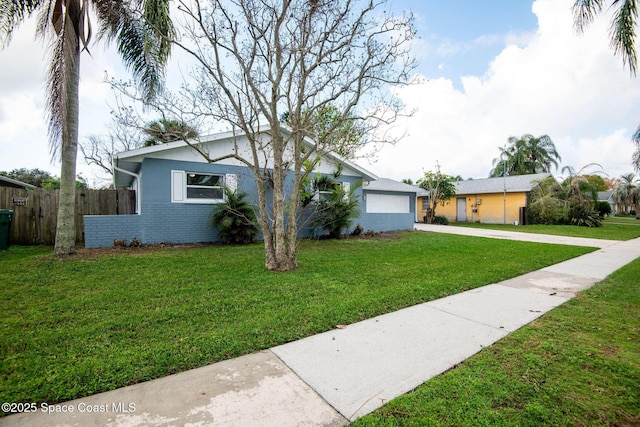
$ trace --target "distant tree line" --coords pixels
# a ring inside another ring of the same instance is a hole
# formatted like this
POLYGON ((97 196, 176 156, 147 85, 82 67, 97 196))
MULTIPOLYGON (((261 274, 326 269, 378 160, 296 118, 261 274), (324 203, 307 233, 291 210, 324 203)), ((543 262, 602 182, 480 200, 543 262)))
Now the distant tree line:
MULTIPOLYGON (((37 168, 30 169, 24 168, 18 168, 20 169, 15 169, 8 172, 0 171, 0 175, 28 184, 41 188, 48 189, 60 189, 60 178, 52 175, 48 172, 37 168)), ((88 184, 85 178, 80 175, 76 176, 76 189, 84 189, 88 188, 88 184)))

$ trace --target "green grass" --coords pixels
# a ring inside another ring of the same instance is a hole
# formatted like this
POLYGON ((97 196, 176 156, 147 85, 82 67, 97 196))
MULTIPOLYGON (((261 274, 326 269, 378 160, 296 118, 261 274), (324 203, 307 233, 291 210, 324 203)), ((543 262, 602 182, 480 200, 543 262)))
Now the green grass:
POLYGON ((605 224, 606 223, 617 223, 621 224, 638 225, 640 226, 640 220, 636 219, 635 216, 615 216, 613 217, 608 217, 604 219, 605 224))
POLYGON ((546 425, 561 426, 640 425, 640 281, 640 258, 589 290, 491 346, 447 372, 427 382, 409 394, 399 397, 375 412, 355 422, 356 427, 387 426, 533 426, 546 425))
POLYGON ((0 322, 1 369, 0 400, 7 402, 58 402, 106 391, 264 349, 360 320, 518 275, 591 251, 587 248, 504 241, 429 233, 408 232, 389 240, 301 241, 298 270, 284 273, 267 272, 264 267, 263 248, 260 244, 239 247, 213 246, 187 249, 137 250, 55 259, 48 247, 13 247, 0 253, 0 322))
POLYGON ((524 232, 528 233, 557 235, 611 240, 629 240, 640 237, 640 220, 636 223, 626 220, 622 223, 617 223, 618 218, 606 219, 601 227, 586 227, 566 225, 547 225, 537 224, 521 226, 517 226, 510 224, 491 224, 462 222, 450 224, 456 226, 524 232))

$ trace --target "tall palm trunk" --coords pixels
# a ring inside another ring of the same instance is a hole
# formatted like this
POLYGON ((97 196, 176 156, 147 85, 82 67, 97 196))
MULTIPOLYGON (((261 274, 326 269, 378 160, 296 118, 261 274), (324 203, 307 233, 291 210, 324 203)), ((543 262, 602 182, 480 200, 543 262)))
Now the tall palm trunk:
POLYGON ((54 251, 55 255, 67 255, 75 253, 75 196, 76 164, 78 144, 79 104, 80 47, 78 34, 72 19, 66 19, 64 33, 64 72, 65 80, 62 86, 64 89, 59 96, 63 97, 61 105, 63 117, 62 126, 60 195, 58 211, 56 235, 54 251))

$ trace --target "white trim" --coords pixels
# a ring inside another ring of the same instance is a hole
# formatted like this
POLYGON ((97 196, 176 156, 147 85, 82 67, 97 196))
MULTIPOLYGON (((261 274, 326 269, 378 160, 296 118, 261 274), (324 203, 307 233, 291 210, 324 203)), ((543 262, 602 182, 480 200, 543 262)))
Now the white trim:
POLYGON ((171 203, 181 203, 185 202, 186 196, 186 176, 185 171, 177 170, 171 170, 171 203))
POLYGON ((344 201, 348 201, 349 199, 350 194, 351 190, 351 183, 349 182, 342 182, 341 184, 343 189, 345 192, 343 199, 344 201))
MULTIPOLYGON (((205 135, 197 140, 192 140, 188 143, 184 141, 178 141, 147 147, 116 153, 114 157, 126 162, 141 163, 142 159, 151 154, 164 151, 192 145, 201 145, 222 140, 237 138, 246 136, 243 131, 235 130, 209 135, 205 135)), ((349 168, 362 175, 363 181, 374 181, 378 179, 376 175, 353 162, 345 158, 334 152, 325 152, 323 155, 339 163, 343 163, 349 168)), ((308 146, 313 149, 317 146, 314 141, 308 137, 303 138, 308 146)), ((272 131, 268 126, 256 132, 263 134, 268 134, 272 131)), ((286 126, 282 125, 281 130, 290 134, 291 130, 286 126)))
MULTIPOLYGON (((141 187, 141 179, 140 175, 120 168, 116 166, 114 161, 113 164, 113 169, 120 172, 135 177, 133 182, 136 188, 136 214, 141 215, 141 200, 142 196, 141 187)), ((114 174, 114 188, 115 186, 115 172, 114 174)))
POLYGON ((221 177, 222 185, 219 187, 222 188, 229 180, 229 182, 233 191, 237 186, 237 175, 208 172, 194 172, 179 170, 171 170, 171 203, 196 204, 217 204, 225 202, 224 191, 223 193, 223 197, 219 199, 211 199, 189 198, 188 195, 187 174, 208 175, 221 177))
POLYGON ((224 184, 229 188, 231 192, 235 192, 237 190, 238 186, 238 176, 235 174, 225 174, 225 176, 224 180, 225 180, 224 184))

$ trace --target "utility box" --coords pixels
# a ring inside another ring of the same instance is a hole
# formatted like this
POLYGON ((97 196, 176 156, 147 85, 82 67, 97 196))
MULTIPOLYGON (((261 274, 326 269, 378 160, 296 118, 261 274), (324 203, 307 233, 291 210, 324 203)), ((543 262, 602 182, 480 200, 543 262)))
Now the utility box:
POLYGON ((4 250, 8 249, 10 243, 9 242, 10 230, 13 216, 14 212, 11 210, 0 210, 0 250, 4 250))

